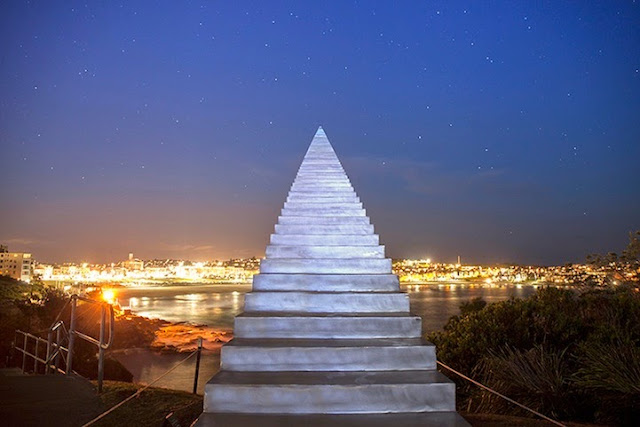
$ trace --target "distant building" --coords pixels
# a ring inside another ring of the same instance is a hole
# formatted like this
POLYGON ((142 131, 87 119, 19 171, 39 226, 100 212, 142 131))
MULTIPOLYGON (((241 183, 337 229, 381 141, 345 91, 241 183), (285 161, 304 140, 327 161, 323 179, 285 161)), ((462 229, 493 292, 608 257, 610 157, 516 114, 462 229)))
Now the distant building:
POLYGON ((133 253, 129 253, 129 255, 128 260, 122 262, 122 265, 125 269, 130 270, 143 270, 144 268, 144 261, 140 260, 141 259, 134 258, 133 253))
POLYGON ((9 252, 7 245, 0 245, 0 274, 9 276, 15 279, 30 282, 32 275, 32 261, 31 254, 29 253, 9 252))

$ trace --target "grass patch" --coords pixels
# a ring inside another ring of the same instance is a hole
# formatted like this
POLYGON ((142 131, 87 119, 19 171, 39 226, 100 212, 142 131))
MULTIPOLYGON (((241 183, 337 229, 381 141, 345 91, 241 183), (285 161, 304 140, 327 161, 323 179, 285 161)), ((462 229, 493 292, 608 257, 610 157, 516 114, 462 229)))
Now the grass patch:
MULTIPOLYGON (((202 412, 203 397, 186 392, 159 388, 150 387, 139 395, 97 422, 94 426, 129 426, 133 425, 140 426, 162 426, 166 416, 172 412, 181 426, 189 426, 202 412)), ((111 381, 105 381, 102 393, 100 397, 106 411, 133 394, 143 386, 135 384, 111 381)))

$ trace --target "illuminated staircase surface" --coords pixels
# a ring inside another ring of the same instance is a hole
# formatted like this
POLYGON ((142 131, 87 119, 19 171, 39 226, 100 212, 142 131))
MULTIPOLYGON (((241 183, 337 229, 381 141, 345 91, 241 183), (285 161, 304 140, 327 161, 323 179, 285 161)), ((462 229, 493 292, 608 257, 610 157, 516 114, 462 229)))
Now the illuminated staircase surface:
POLYGON ((279 426, 284 425, 387 426, 468 426, 466 422, 455 410, 455 384, 436 370, 435 346, 421 339, 421 318, 410 315, 408 295, 400 290, 397 276, 391 273, 391 265, 365 211, 323 130, 319 127, 302 162, 272 235, 258 275, 254 276, 252 292, 246 294, 244 312, 235 318, 234 339, 221 348, 221 370, 205 386, 204 411, 196 426, 279 426))

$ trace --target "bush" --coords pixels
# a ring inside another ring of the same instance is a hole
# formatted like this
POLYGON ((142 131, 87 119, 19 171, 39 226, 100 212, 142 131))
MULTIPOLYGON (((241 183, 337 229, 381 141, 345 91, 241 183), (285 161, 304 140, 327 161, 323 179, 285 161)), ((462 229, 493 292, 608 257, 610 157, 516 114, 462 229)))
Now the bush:
MULTIPOLYGON (((480 375, 486 380, 486 385, 535 410, 553 417, 562 418, 568 415, 565 411, 568 405, 562 403, 571 401, 569 382, 569 375, 566 360, 566 351, 559 352, 549 351, 539 344, 528 350, 518 350, 508 347, 497 353, 492 353, 484 359, 479 369, 480 375)), ((514 409, 511 404, 495 395, 487 392, 483 393, 481 403, 477 408, 480 412, 503 413, 513 413, 514 409)))
MULTIPOLYGON (((578 419, 625 423, 637 419, 640 412, 640 294, 631 287, 597 289, 593 288, 568 290, 545 287, 529 298, 515 299, 489 304, 476 300, 462 306, 460 315, 450 318, 442 331, 429 334, 427 338, 437 346, 438 358, 444 363, 493 387, 500 392, 547 414, 567 419, 578 419)), ((501 412, 510 410, 469 383, 459 382, 461 394, 458 404, 467 410, 501 412)))

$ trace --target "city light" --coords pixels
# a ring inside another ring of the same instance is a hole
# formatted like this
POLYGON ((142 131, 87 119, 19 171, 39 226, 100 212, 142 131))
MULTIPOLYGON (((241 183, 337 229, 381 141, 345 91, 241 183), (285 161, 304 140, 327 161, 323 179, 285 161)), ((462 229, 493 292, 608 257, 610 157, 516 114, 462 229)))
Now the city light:
POLYGON ((107 303, 112 304, 115 302, 115 292, 111 289, 103 289, 102 292, 102 297, 107 303))

